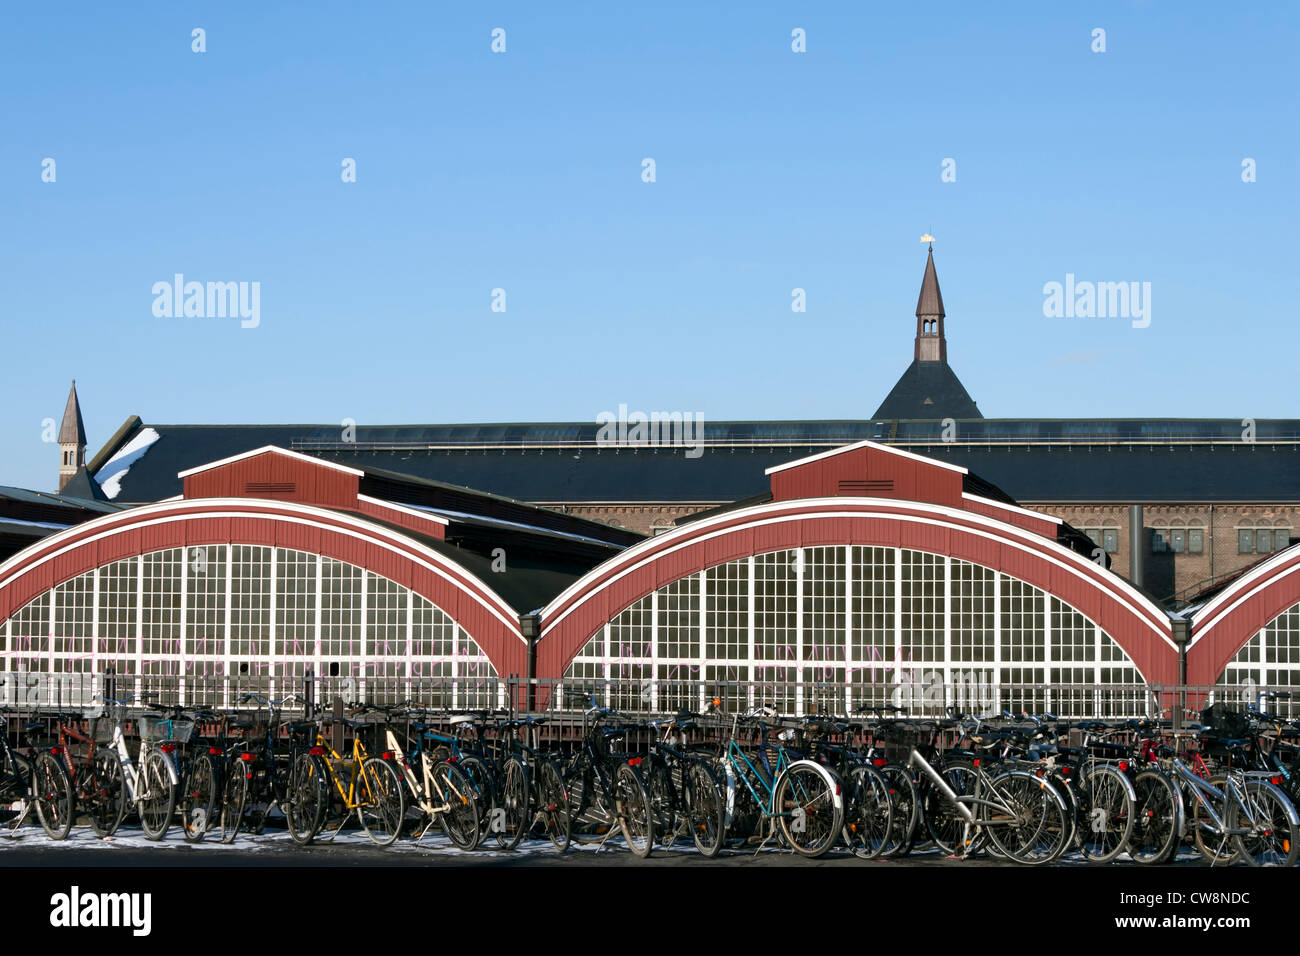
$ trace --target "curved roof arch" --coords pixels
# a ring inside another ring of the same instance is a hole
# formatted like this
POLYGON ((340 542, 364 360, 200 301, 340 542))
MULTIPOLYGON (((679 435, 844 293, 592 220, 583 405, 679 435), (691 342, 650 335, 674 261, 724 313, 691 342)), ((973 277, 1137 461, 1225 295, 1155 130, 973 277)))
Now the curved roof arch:
POLYGON ((941 505, 905 500, 847 497, 784 500, 733 510, 694 522, 633 546, 576 581, 541 611, 538 675, 558 674, 594 631, 626 607, 668 582, 738 557, 790 548, 842 544, 902 547, 945 554, 999 570, 1057 596, 1095 622, 1122 646, 1149 681, 1172 681, 1177 675, 1177 655, 1169 615, 1127 582, 1045 536, 983 515, 941 505))
POLYGON ((177 499, 136 508, 95 519, 46 537, 0 564, 0 623, 44 591, 92 569, 126 558, 163 549, 223 543, 256 544, 310 551, 362 567, 407 587, 438 606, 468 631, 502 673, 523 672, 527 645, 519 626, 517 613, 482 580, 446 556, 403 534, 352 515, 300 503, 244 498, 177 499))
POLYGON ((1192 684, 1213 684, 1241 647, 1273 619, 1300 600, 1300 545, 1294 545, 1261 562, 1192 613, 1191 639, 1188 644, 1188 682, 1192 684))

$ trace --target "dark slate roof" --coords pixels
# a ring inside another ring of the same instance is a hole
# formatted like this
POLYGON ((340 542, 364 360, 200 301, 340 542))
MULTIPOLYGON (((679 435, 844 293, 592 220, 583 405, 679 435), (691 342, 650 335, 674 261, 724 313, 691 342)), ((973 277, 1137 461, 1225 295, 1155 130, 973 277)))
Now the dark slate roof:
POLYGON ((74 379, 67 401, 57 440, 61 444, 72 443, 78 445, 86 445, 86 434, 78 399, 74 379))
POLYGON ((123 510, 123 506, 107 501, 80 498, 66 491, 60 494, 33 491, 10 487, 0 487, 0 561, 4 560, 41 538, 105 514, 123 510))
POLYGON ((76 498, 104 502, 109 500, 99 485, 89 473, 84 464, 67 483, 61 491, 63 495, 76 498))
POLYGON ((406 536, 417 540, 461 565, 499 595, 519 614, 526 614, 540 609, 583 574, 611 555, 604 553, 586 559, 570 554, 560 554, 552 550, 532 548, 523 542, 513 542, 504 550, 505 570, 493 570, 494 560, 491 549, 498 542, 491 540, 462 540, 454 535, 445 541, 383 521, 375 521, 406 536))
MULTIPOLYGON (((1300 421, 1258 420, 1253 445, 1241 442, 1241 420, 990 420, 957 421, 955 442, 942 443, 940 421, 719 422, 705 425, 706 448, 700 458, 688 459, 681 448, 596 448, 597 425, 583 423, 358 427, 356 443, 340 443, 338 426, 152 426, 161 436, 123 476, 117 502, 156 501, 182 492, 176 472, 272 443, 364 469, 380 469, 533 502, 693 502, 711 506, 763 493, 770 487, 763 469, 868 437, 964 467, 1020 502, 1300 501, 1300 421)), ((138 427, 119 433, 118 445, 130 439, 138 427)), ((107 447, 97 457, 106 460, 113 452, 107 447)))
POLYGON ((982 417, 979 409, 946 361, 928 361, 914 360, 891 390, 873 416, 878 419, 977 419, 982 417))

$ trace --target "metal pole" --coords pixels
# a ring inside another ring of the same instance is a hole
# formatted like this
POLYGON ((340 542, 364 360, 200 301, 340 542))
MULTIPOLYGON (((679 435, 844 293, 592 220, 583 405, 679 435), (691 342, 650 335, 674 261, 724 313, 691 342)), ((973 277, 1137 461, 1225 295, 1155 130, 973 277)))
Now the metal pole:
POLYGON ((1129 522, 1130 580, 1140 587, 1144 587, 1144 548, 1143 505, 1135 504, 1129 507, 1129 522))

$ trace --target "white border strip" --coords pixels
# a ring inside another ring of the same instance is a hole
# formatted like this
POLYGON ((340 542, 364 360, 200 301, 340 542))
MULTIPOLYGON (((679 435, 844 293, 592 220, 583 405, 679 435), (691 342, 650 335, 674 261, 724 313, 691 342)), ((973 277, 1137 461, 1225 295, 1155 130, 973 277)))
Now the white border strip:
POLYGON ((274 453, 295 459, 299 461, 328 468, 359 477, 364 476, 365 472, 353 468, 272 445, 268 445, 247 452, 178 472, 177 477, 182 479, 189 476, 266 453, 274 453))
POLYGON ((909 452, 869 439, 765 469, 764 475, 768 475, 859 449, 869 447, 915 461, 963 474, 968 474, 968 469, 946 463, 921 455, 909 452))
POLYGON ((992 507, 1023 515, 1059 525, 1064 523, 1062 518, 1033 511, 1028 509, 964 492, 962 498, 992 507))
POLYGON ((366 495, 358 494, 357 499, 444 526, 450 525, 450 520, 436 514, 420 511, 416 509, 366 495))
MULTIPOLYGON (((985 516, 940 505, 883 499, 837 497, 768 503, 734 511, 686 525, 660 536, 647 539, 590 571, 549 603, 542 611, 543 619, 566 601, 583 591, 597 574, 607 571, 610 565, 626 561, 629 565, 602 583, 599 590, 604 590, 631 572, 688 546, 722 535, 771 524, 818 518, 877 518, 933 525, 967 532, 1015 547, 1058 566, 1099 589, 1101 584, 1090 576, 1096 565, 1048 538, 985 516), (929 519, 883 511, 841 511, 847 503, 873 508, 884 507, 928 511, 944 518, 959 519, 987 527, 991 531, 984 531, 948 521, 929 519), (755 520, 701 534, 688 534, 701 528, 720 524, 736 518, 751 518, 755 520), (644 553, 673 537, 688 538, 643 558, 644 553), (778 513, 809 506, 826 510, 797 514, 778 513), (1045 547, 1055 551, 1057 555, 1043 554, 1039 549, 1045 547), (1014 537, 1032 543, 1034 548, 1010 539, 1014 537)), ((1164 611, 1117 575, 1113 582, 1122 593, 1108 592, 1110 597, 1124 604, 1158 636, 1176 651, 1177 646, 1172 639, 1172 625, 1164 611), (1153 612, 1167 627, 1162 631, 1144 612, 1153 612)), ((539 641, 597 592, 589 590, 542 630, 539 641)))
POLYGON ((74 549, 128 530, 123 524, 132 529, 204 518, 248 518, 283 521, 341 533, 362 541, 370 541, 433 572, 469 595, 526 644, 519 628, 518 615, 501 597, 468 570, 414 540, 351 516, 303 504, 244 498, 188 499, 181 508, 175 503, 145 505, 78 525, 42 539, 0 564, 0 589, 9 586, 18 575, 25 574, 74 549), (100 531, 53 551, 16 573, 15 568, 32 552, 67 539, 95 525, 100 531), (271 515, 250 511, 204 511, 217 506, 246 509, 256 504, 299 512, 303 517, 281 514, 271 515), (471 579, 491 598, 490 602, 457 577, 452 570, 471 579), (407 554, 390 542, 396 542, 420 553, 420 559, 407 554), (314 519, 328 518, 352 527, 342 527, 314 519), (142 514, 158 516, 146 521, 135 520, 142 514))

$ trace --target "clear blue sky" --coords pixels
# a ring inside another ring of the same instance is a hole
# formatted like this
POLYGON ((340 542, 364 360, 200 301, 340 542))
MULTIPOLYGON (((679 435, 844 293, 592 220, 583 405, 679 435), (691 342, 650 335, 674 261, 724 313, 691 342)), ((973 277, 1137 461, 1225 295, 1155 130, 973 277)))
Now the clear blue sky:
POLYGON ((130 413, 155 422, 436 422, 581 420, 615 407, 699 411, 706 419, 867 418, 909 362, 926 231, 931 231, 946 308, 950 361, 987 417, 1298 416, 1295 213, 1300 204, 1295 63, 1300 7, 1293 3, 899 4, 209 4, 6 5, 0 15, 0 276, 4 289, 0 484, 52 488, 58 448, 41 442, 41 419, 60 416, 71 377, 78 380, 92 454, 130 413), (155 318, 151 286, 178 273, 194 280, 261 282, 261 326, 243 330, 234 319, 155 318), (1151 321, 1044 318, 1042 286, 1065 278, 1152 283, 1151 321), (807 313, 791 313, 793 287, 806 288, 807 313), (340 182, 343 158, 357 160, 357 183, 340 182), (192 28, 205 28, 207 53, 191 52, 192 28), (1106 53, 1091 52, 1093 27, 1106 29, 1106 53), (1244 157, 1257 161, 1257 183, 1241 182, 1244 157), (807 53, 791 52, 793 28, 806 30, 807 53), (641 181, 642 158, 656 160, 657 182, 641 181), (941 183, 941 162, 954 158, 958 181, 941 183), (490 52, 495 27, 506 29, 506 53, 490 52), (489 309, 495 287, 506 289, 506 313, 489 309), (56 182, 41 182, 43 158, 56 160, 56 182))

